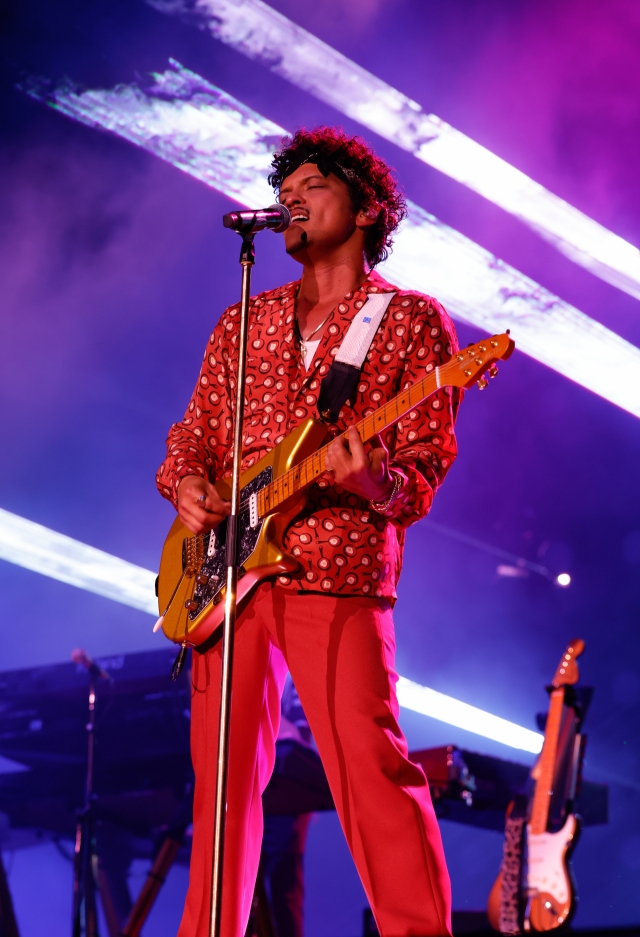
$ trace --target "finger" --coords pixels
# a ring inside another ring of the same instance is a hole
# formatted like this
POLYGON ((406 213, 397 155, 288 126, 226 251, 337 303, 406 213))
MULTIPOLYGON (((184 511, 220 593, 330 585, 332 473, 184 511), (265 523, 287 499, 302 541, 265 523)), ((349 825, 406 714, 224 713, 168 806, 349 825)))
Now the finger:
POLYGON ((209 519, 210 513, 205 502, 199 501, 202 491, 199 495, 197 491, 191 496, 182 498, 179 504, 179 509, 181 516, 188 517, 192 523, 204 523, 209 519))
POLYGON ((203 492, 196 488, 192 493, 196 509, 201 509, 206 511, 210 509, 209 501, 209 497, 207 492, 203 492))
POLYGON ((387 477, 389 473, 388 464, 388 453, 385 449, 377 448, 370 452, 370 473, 372 477, 379 481, 387 477))
POLYGON ((375 436, 371 438, 370 442, 374 450, 382 449, 386 453, 388 454, 388 448, 380 434, 376 434, 375 436))
POLYGON ((356 469, 361 468, 369 464, 369 460, 366 453, 361 439, 355 427, 350 427, 348 431, 348 439, 350 451, 356 469))
POLYGON ((194 488, 193 495, 194 501, 193 506, 198 510, 203 510, 208 513, 220 514, 224 516, 230 511, 230 502, 223 500, 213 485, 209 485, 207 490, 204 491, 200 488, 194 488))
POLYGON ((180 519, 184 526, 194 534, 200 534, 203 529, 203 524, 189 512, 181 511, 179 515, 180 519))
POLYGON ((325 459, 325 467, 328 472, 335 472, 337 466, 342 465, 344 458, 348 453, 346 446, 346 441, 341 437, 337 437, 328 445, 327 452, 327 456, 325 459))

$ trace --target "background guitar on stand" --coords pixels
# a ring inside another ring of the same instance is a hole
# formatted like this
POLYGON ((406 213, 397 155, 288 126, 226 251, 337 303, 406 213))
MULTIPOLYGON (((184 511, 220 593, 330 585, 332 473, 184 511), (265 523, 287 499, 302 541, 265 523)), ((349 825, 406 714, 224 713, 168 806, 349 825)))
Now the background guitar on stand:
POLYGON ((514 798, 507 811, 503 864, 489 897, 488 914, 491 927, 504 934, 551 931, 568 925, 575 911, 577 898, 569 861, 580 831, 580 818, 572 811, 580 780, 585 739, 581 728, 592 693, 591 688, 575 688, 579 677, 576 659, 584 649, 584 642, 578 638, 568 645, 549 688, 550 699, 547 717, 542 719, 545 736, 542 752, 531 774, 533 795, 514 798))

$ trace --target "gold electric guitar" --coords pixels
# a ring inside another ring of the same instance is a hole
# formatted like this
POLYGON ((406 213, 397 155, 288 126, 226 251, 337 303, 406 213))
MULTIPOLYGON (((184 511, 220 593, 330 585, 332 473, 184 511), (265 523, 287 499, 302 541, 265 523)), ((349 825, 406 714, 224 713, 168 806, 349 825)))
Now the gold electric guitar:
MULTIPOLYGON (((237 598, 240 603, 259 582, 270 576, 292 573, 298 568, 298 562, 284 551, 283 542, 286 529, 306 503, 306 490, 325 470, 327 426, 309 418, 240 477, 241 511, 239 519, 239 577, 237 598)), ((224 597, 226 577, 225 547, 226 520, 213 531, 195 536, 176 518, 163 547, 158 581, 159 623, 168 639, 184 646, 197 646, 211 638, 224 620, 224 597)), ((514 343, 507 333, 494 336, 459 351, 443 366, 436 368, 415 384, 355 425, 361 439, 366 442, 391 426, 443 386, 470 387, 476 381, 482 390, 487 384, 485 372, 493 377, 497 373, 496 362, 508 358, 514 349, 514 343)), ((224 499, 230 499, 230 479, 224 477, 214 484, 224 499)))
MULTIPOLYGON (((567 688, 576 683, 579 677, 576 659, 584 651, 584 641, 576 639, 568 645, 554 676, 550 690, 550 699, 542 751, 531 775, 536 783, 523 845, 523 853, 519 871, 520 878, 518 899, 523 909, 521 923, 524 932, 541 932, 550 931, 568 924, 575 910, 576 902, 575 889, 569 866, 569 860, 580 831, 580 820, 574 813, 568 813, 561 829, 553 832, 549 829, 550 809, 554 792, 554 777, 559 787, 564 787, 558 769, 560 758, 560 746, 567 688)), ((521 930, 505 930, 501 916, 501 904, 503 897, 504 867, 493 885, 488 904, 488 919, 493 928, 504 933, 519 933, 521 930)), ((574 738, 573 748, 575 755, 571 760, 571 772, 569 802, 572 802, 579 772, 581 735, 574 738)))

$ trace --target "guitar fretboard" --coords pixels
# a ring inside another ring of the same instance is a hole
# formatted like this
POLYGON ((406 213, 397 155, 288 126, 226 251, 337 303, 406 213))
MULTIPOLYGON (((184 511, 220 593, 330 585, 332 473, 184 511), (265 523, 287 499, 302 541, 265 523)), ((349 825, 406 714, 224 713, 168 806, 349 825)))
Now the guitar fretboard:
POLYGON ((564 701, 565 691, 563 686, 551 692, 550 702, 545 731, 545 737, 539 765, 531 817, 531 831, 535 834, 546 832, 554 777, 558 744, 564 701))
MULTIPOLYGON (((405 390, 383 406, 359 422, 355 426, 362 441, 366 442, 387 429, 420 404, 448 381, 442 379, 446 366, 431 372, 415 384, 405 390)), ((290 469, 261 490, 258 495, 258 514, 263 516, 271 511, 298 491, 309 485, 326 471, 327 444, 312 455, 290 469)))

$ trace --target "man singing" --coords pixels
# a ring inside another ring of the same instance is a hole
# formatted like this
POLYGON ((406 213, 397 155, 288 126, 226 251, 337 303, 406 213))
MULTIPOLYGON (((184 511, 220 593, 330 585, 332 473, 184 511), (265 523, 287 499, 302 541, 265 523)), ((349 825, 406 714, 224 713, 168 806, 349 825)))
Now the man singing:
MULTIPOLYGON (((309 490, 307 505, 288 530, 284 548, 300 562, 298 572, 263 582, 239 610, 235 647, 222 922, 223 937, 242 937, 248 919, 259 859, 263 826, 261 796, 272 772, 282 690, 288 669, 292 675, 326 771, 342 827, 382 937, 421 937, 450 934, 450 885, 440 836, 424 772, 407 758, 407 743, 398 724, 393 613, 406 527, 425 516, 456 454, 454 427, 460 392, 444 387, 366 449, 354 428, 330 444, 326 472, 309 490)), ((287 253, 302 265, 301 278, 250 300, 243 466, 245 471, 308 417, 318 418, 318 396, 352 320, 371 296, 383 295, 386 308, 352 392, 329 429, 335 437, 444 362, 458 349, 453 325, 436 299, 391 285, 373 270, 386 255, 406 208, 389 169, 361 140, 326 126, 287 138, 273 160, 270 181, 293 218, 283 237, 287 253)), ((184 524, 196 534, 216 527, 230 511, 212 483, 231 472, 239 305, 226 309, 209 340, 197 385, 183 421, 173 426, 157 481, 160 492, 174 503, 184 524)), ((193 656, 192 751, 196 780, 190 884, 178 937, 208 937, 221 653, 219 645, 193 656)))

